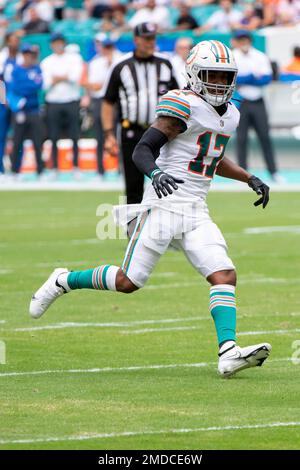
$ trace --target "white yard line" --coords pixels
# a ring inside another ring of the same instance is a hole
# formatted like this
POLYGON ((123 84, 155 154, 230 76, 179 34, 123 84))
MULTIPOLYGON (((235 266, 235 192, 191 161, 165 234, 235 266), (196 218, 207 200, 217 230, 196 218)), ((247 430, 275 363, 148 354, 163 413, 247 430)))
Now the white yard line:
POLYGON ((157 328, 149 328, 133 330, 126 330, 120 331, 120 333, 125 335, 136 334, 141 334, 157 332, 181 331, 196 330, 201 329, 201 327, 197 326, 183 326, 181 327, 177 327, 157 328))
POLYGON ((161 323, 171 323, 184 322, 204 320, 210 320, 209 314, 208 316, 202 317, 197 317, 175 318, 161 319, 141 320, 122 322, 106 322, 102 323, 92 322, 64 322, 51 325, 45 325, 29 327, 20 328, 16 328, 9 331, 21 332, 28 331, 50 330, 55 329, 78 328, 89 327, 107 328, 116 327, 128 327, 136 325, 158 324, 161 323))
POLYGON ((92 369, 75 369, 61 370, 63 369, 51 370, 32 371, 24 372, 12 372, 0 373, 0 377, 21 376, 41 375, 56 374, 62 374, 67 373, 71 374, 84 373, 103 373, 110 372, 131 371, 168 369, 183 368, 195 368, 206 367, 215 363, 208 363, 205 362, 201 363, 179 364, 167 364, 138 366, 120 367, 90 368, 92 369))
MULTIPOLYGON (((277 278, 265 277, 257 278, 244 278, 238 280, 238 285, 253 284, 269 283, 272 284, 299 284, 300 280, 298 279, 277 278)), ((149 290, 169 289, 171 288, 173 289, 186 287, 190 287, 198 285, 203 287, 202 282, 202 278, 197 281, 192 281, 177 283, 173 283, 154 285, 147 285, 142 289, 149 290)))
MULTIPOLYGON (((177 327, 157 328, 149 328, 133 330, 134 329, 120 331, 121 334, 129 335, 132 334, 141 334, 157 332, 180 331, 184 331, 201 329, 201 326, 185 326, 181 327, 177 327)), ((300 332, 300 328, 296 328, 294 329, 282 329, 272 330, 252 331, 238 332, 237 335, 240 336, 265 335, 268 334, 287 334, 298 333, 300 332)))
MULTIPOLYGON (((82 374, 116 372, 124 372, 148 370, 173 369, 180 368, 198 368, 214 366, 218 363, 215 362, 203 362, 199 363, 168 364, 148 365, 137 366, 119 367, 92 368, 88 369, 54 369, 34 371, 25 371, 21 372, 17 371, 7 372, 0 373, 0 377, 36 376, 39 375, 64 374, 82 374)), ((269 360, 268 363, 279 362, 291 362, 293 358, 279 358, 277 359, 269 360)))
POLYGON ((97 439, 119 438, 126 437, 132 437, 150 435, 175 434, 185 434, 207 432, 239 431, 242 430, 265 429, 288 427, 300 427, 300 421, 292 421, 290 422, 281 422, 263 423, 243 425, 213 426, 193 428, 179 428, 155 430, 132 431, 103 433, 85 433, 81 435, 70 435, 58 437, 57 436, 36 438, 24 438, 8 440, 8 439, 0 440, 0 445, 11 444, 24 444, 50 442, 77 441, 83 441, 97 439))
MULTIPOLYGON (((21 332, 29 332, 49 330, 56 330, 74 328, 117 328, 130 327, 138 325, 145 325, 166 324, 191 322, 206 321, 211 321, 211 317, 208 312, 207 315, 201 316, 197 316, 173 318, 156 319, 127 321, 105 322, 61 322, 52 324, 44 325, 43 324, 36 326, 22 327, 6 329, 2 329, 2 331, 21 332)), ((280 316, 288 317, 299 316, 300 312, 293 312, 291 313, 273 313, 265 316, 268 318, 282 317, 280 316)), ((138 330, 130 330, 120 332, 127 334, 127 333, 159 331, 169 330, 165 328, 152 328, 154 329, 138 330)), ((261 314, 248 314, 239 314, 238 319, 249 318, 261 318, 261 314)), ((171 329, 194 329, 199 327, 191 326, 186 326, 182 327, 175 327, 171 329)), ((4 320, 0 320, 0 325, 7 322, 4 320)), ((258 334, 254 330, 251 334, 258 334)), ((281 331, 291 331, 289 330, 278 330, 281 331)), ((249 331, 245 333, 250 334, 249 331)))
POLYGON ((300 332, 300 328, 296 328, 294 329, 283 329, 271 330, 253 331, 241 332, 237 333, 239 337, 240 336, 249 336, 256 335, 275 334, 287 334, 298 333, 300 332))
POLYGON ((299 234, 300 232, 300 226, 294 226, 290 225, 292 226, 273 226, 257 227, 247 228, 243 230, 243 233, 252 235, 253 234, 258 234, 279 233, 292 233, 299 234))

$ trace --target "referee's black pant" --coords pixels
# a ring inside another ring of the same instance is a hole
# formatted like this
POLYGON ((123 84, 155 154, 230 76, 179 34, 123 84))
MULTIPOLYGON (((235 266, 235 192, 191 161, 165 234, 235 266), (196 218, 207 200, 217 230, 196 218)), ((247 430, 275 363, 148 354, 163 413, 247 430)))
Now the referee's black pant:
POLYGON ((58 161, 57 157, 58 153, 57 146, 57 142, 61 137, 62 129, 66 132, 66 136, 73 141, 73 163, 74 167, 78 167, 78 140, 80 135, 79 116, 79 100, 67 103, 47 103, 47 122, 49 138, 52 143, 52 160, 53 168, 57 169, 58 165, 58 161))
POLYGON ((101 115, 102 98, 92 98, 91 105, 93 117, 93 125, 96 138, 97 142, 97 166, 99 175, 104 173, 103 162, 103 150, 104 140, 102 124, 101 115))
POLYGON ((260 142, 268 171, 273 174, 277 171, 272 143, 270 138, 269 129, 268 118, 265 104, 263 99, 259 99, 254 101, 247 100, 243 100, 240 109, 240 122, 237 131, 237 152, 239 165, 245 169, 247 169, 248 139, 248 133, 250 126, 254 129, 260 142))
POLYGON ((12 173, 19 173, 21 164, 20 153, 22 150, 25 139, 29 137, 32 141, 34 148, 37 165, 37 172, 38 174, 42 173, 44 167, 42 159, 42 149, 44 134, 44 128, 42 119, 39 113, 28 113, 18 112, 13 115, 13 139, 12 162, 12 173))
POLYGON ((135 147, 141 138, 146 129, 137 125, 131 125, 127 128, 122 127, 121 136, 121 153, 123 161, 123 165, 125 181, 127 204, 132 204, 141 203, 143 196, 144 180, 144 176, 136 167, 132 159, 132 155, 135 147))

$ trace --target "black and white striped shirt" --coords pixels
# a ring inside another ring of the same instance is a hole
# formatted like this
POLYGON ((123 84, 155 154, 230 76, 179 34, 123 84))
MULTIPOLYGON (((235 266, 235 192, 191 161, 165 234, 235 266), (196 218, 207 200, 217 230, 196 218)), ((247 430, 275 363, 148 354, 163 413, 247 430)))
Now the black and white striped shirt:
POLYGON ((143 59, 136 57, 134 53, 129 53, 113 65, 103 90, 103 99, 113 104, 117 103, 119 108, 119 117, 120 121, 126 120, 133 124, 138 124, 144 126, 151 124, 155 118, 155 111, 159 98, 169 90, 178 88, 178 84, 174 75, 175 75, 171 62, 163 55, 156 53, 149 58, 143 59))

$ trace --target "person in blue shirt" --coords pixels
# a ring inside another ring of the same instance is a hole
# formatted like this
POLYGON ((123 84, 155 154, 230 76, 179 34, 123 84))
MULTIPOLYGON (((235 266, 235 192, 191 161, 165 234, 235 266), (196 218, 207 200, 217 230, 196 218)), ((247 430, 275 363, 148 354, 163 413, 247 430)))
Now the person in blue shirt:
POLYGON ((272 82, 273 74, 271 64, 267 55, 253 47, 252 42, 252 37, 249 31, 241 30, 235 32, 233 40, 234 50, 233 52, 238 69, 237 84, 237 97, 240 101, 240 122, 237 131, 237 155, 239 164, 243 169, 248 169, 248 136, 250 128, 253 128, 258 138, 262 150, 262 154, 268 171, 272 180, 277 183, 281 183, 285 181, 278 171, 273 145, 270 134, 270 128, 268 120, 268 115, 264 99, 264 88, 272 82))
MULTIPOLYGON (((6 94, 9 93, 12 76, 12 72, 15 66, 20 59, 19 50, 20 40, 18 35, 12 31, 6 34, 4 41, 4 47, 1 51, 0 66, 0 78, 3 82, 6 90, 6 94)), ((0 176, 4 174, 3 158, 4 156, 8 132, 11 126, 12 114, 8 104, 1 103, 0 106, 0 176)), ((19 155, 19 161, 21 160, 22 154, 22 148, 19 155)))
POLYGON ((13 124, 14 142, 12 154, 12 172, 16 174, 20 171, 20 163, 18 157, 19 152, 23 145, 25 138, 31 138, 34 147, 37 166, 37 172, 39 176, 43 172, 42 151, 43 138, 44 132, 42 119, 40 113, 39 92, 42 87, 43 81, 41 69, 37 63, 38 47, 28 44, 24 44, 21 48, 23 59, 22 65, 15 65, 12 74, 12 79, 10 89, 8 93, 8 100, 13 113, 13 124))

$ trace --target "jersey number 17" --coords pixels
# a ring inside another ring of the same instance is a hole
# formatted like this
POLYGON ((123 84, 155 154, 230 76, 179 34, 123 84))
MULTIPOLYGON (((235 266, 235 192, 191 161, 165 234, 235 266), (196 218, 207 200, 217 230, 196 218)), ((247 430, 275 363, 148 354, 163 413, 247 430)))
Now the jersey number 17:
POLYGON ((212 179, 215 173, 218 164, 224 156, 226 146, 230 136, 222 134, 218 134, 214 135, 211 131, 206 131, 198 137, 197 143, 199 147, 199 151, 196 158, 190 161, 188 169, 189 171, 212 179), (206 160, 206 157, 212 159, 208 164, 206 160), (217 151, 220 155, 212 156, 212 154, 216 154, 217 151))

